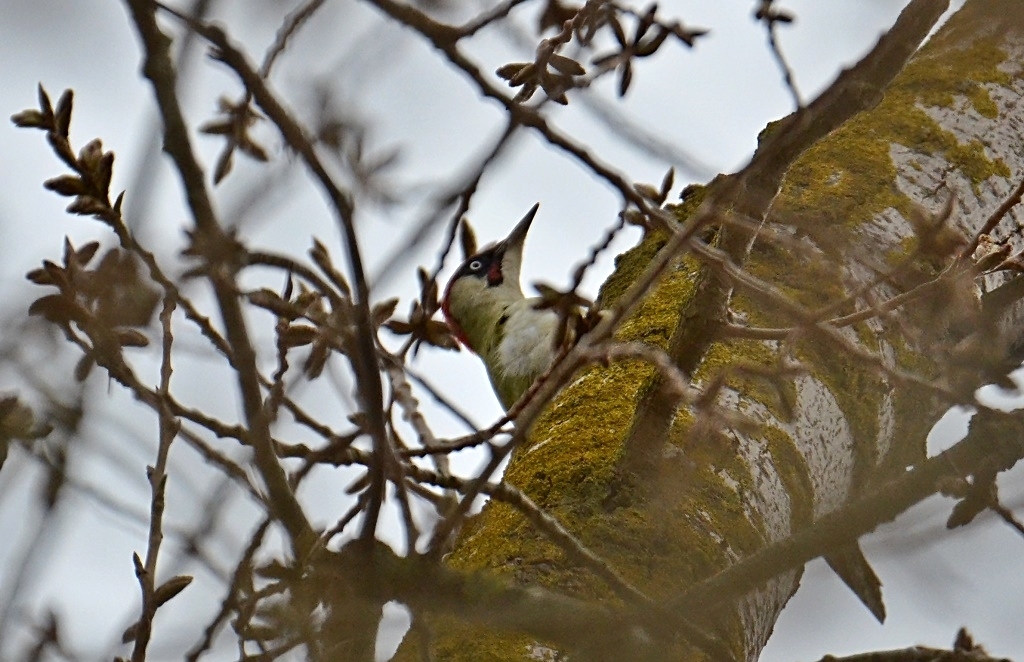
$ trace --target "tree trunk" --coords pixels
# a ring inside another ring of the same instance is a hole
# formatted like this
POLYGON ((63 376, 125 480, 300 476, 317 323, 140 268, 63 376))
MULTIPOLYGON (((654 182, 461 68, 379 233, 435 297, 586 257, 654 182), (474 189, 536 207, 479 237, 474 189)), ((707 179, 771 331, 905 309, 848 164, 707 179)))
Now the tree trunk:
MULTIPOLYGON (((709 249, 682 251, 617 332, 617 341, 639 341, 663 350, 707 397, 680 407, 677 375, 638 357, 586 368, 551 402, 513 458, 504 476, 656 605, 670 605, 687 588, 804 527, 924 460, 926 431, 950 403, 971 401, 971 393, 1005 363, 1005 318, 980 313, 973 275, 953 277, 955 260, 1015 188, 1024 169, 1024 104, 1019 103, 1024 65, 1024 5, 1015 0, 970 0, 911 60, 879 99, 788 162, 782 188, 762 180, 725 177, 690 195, 674 211, 681 223, 702 216, 709 249), (904 306, 885 306, 883 301, 916 288, 904 306), (873 307, 862 319, 818 324, 873 307)), ((610 608, 630 599, 575 561, 510 505, 494 499, 466 526, 447 562, 452 569, 497 572, 519 585, 542 587, 610 608)), ((791 569, 734 601, 687 605, 681 636, 652 648, 666 659, 714 659, 701 634, 718 641, 735 660, 756 660, 800 576, 791 569)), ((430 621, 434 660, 553 660, 562 645, 521 633, 509 634, 453 622, 430 621)), ((621 256, 601 296, 610 307, 669 240, 665 232, 652 230, 638 247, 621 256)), ((788 137, 833 112, 812 106, 767 128, 756 159, 778 157, 788 137)), ((624 659, 604 632, 594 632, 593 646, 576 647, 574 659, 624 659)), ((1011 210, 989 233, 997 242, 1016 232, 1019 214, 1011 210)), ((856 537, 833 540, 832 561, 850 551, 856 537)), ((414 659, 420 630, 413 630, 400 653, 414 659)), ((982 283, 990 291, 1008 279, 997 274, 982 283)), ((847 80, 847 92, 864 102, 862 91, 847 80)), ((654 659, 650 650, 634 649, 636 659, 654 659)))

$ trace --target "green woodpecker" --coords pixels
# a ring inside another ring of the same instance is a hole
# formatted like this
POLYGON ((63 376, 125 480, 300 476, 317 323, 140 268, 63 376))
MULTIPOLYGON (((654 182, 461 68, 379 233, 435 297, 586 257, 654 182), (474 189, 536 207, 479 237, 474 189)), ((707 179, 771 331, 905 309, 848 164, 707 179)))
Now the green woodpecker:
POLYGON ((550 309, 538 310, 534 305, 541 299, 525 297, 520 286, 520 271, 525 237, 539 207, 535 205, 502 241, 487 247, 466 259, 448 282, 442 301, 442 310, 449 326, 459 341, 479 356, 484 363, 493 387, 504 408, 508 410, 542 373, 548 369, 555 357, 554 337, 559 325, 558 314, 550 309))

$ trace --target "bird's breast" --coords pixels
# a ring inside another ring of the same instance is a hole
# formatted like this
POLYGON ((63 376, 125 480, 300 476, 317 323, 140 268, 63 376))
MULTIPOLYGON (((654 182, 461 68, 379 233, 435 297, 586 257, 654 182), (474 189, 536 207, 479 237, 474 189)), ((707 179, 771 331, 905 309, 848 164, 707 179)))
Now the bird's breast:
POLYGON ((554 357, 553 337, 559 324, 557 314, 549 310, 538 311, 530 309, 509 316, 502 331, 502 336, 497 348, 499 363, 507 377, 527 376, 534 378, 548 369, 554 357))

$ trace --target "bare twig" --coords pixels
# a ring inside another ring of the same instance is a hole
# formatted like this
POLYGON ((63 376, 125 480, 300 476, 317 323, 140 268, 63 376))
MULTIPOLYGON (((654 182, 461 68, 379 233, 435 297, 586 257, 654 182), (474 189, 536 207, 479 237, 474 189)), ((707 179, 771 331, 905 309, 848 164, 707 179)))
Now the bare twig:
POLYGON ((510 119, 498 139, 468 171, 466 175, 458 179, 446 190, 434 196, 436 210, 415 224, 415 231, 396 248, 383 260, 381 270, 370 279, 374 286, 378 287, 400 272, 393 268, 417 246, 444 217, 444 212, 456 204, 455 209, 451 215, 443 245, 434 268, 430 271, 430 281, 436 280, 453 245, 461 220, 469 210, 472 198, 478 187, 483 174, 496 163, 512 144, 512 140, 519 126, 515 119, 510 119))
POLYGON ((989 508, 998 515, 1003 521, 1014 529, 1024 537, 1024 526, 1014 515, 1012 511, 998 502, 993 505, 989 508))
POLYGON ((325 0, 307 0, 304 4, 291 12, 276 33, 274 42, 268 49, 259 70, 260 77, 267 78, 276 60, 285 50, 291 38, 301 27, 305 23, 323 6, 325 0))
POLYGON ((711 606, 726 604, 788 569, 796 567, 826 552, 837 544, 856 539, 897 516, 922 500, 938 492, 940 484, 951 479, 961 479, 982 467, 991 467, 998 471, 1009 469, 1024 457, 1024 442, 1020 432, 1022 420, 1019 414, 985 410, 975 414, 968 437, 941 454, 925 461, 907 473, 817 520, 814 524, 757 552, 728 568, 686 590, 668 602, 665 613, 694 617, 711 606))
MULTIPOLYGON (((159 408, 160 434, 156 461, 153 466, 146 467, 151 489, 151 503, 148 546, 144 564, 135 556, 136 574, 142 591, 142 613, 135 626, 132 662, 143 662, 146 658, 146 651, 151 635, 153 618, 159 605, 156 594, 157 563, 163 538, 163 518, 167 478, 167 460, 171 443, 180 428, 180 424, 165 404, 159 408)), ((172 298, 166 297, 160 316, 162 335, 162 356, 158 394, 162 397, 170 393, 170 387, 173 337, 171 329, 171 320, 175 307, 172 298)))
POLYGON ((971 241, 961 252, 961 259, 968 258, 972 255, 977 248, 981 237, 990 233, 1015 206, 1019 205, 1024 194, 1024 179, 1022 179, 1015 189, 1010 194, 992 213, 986 220, 975 234, 971 241))
POLYGON ((789 23, 793 21, 793 17, 788 12, 777 10, 772 5, 774 0, 762 0, 759 8, 754 16, 765 24, 771 51, 783 75, 785 83, 793 98, 795 106, 798 110, 804 106, 796 84, 794 74, 781 50, 777 37, 777 27, 779 23, 789 23))
POLYGON ((372 494, 363 523, 362 538, 371 537, 376 530, 379 513, 384 494, 384 468, 395 461, 389 444, 382 412, 382 385, 376 361, 375 333, 372 326, 369 305, 369 290, 354 224, 354 209, 348 195, 335 183, 322 164, 304 130, 269 90, 257 71, 253 69, 242 52, 232 45, 225 34, 218 28, 191 22, 190 26, 218 47, 218 57, 238 75, 256 102, 278 128, 289 146, 297 152, 328 195, 345 239, 352 281, 355 287, 353 306, 356 348, 350 357, 359 390, 359 395, 367 421, 367 430, 374 444, 374 451, 379 461, 373 464, 372 494))
POLYGON ((694 253, 721 271, 733 282, 747 290, 763 297, 777 307, 781 312, 797 321, 805 331, 820 336, 857 361, 901 383, 915 384, 941 397, 951 405, 961 404, 964 396, 927 378, 910 373, 896 367, 888 366, 882 358, 869 352, 841 334, 836 328, 816 321, 812 313, 793 301, 771 284, 761 280, 736 266, 725 253, 696 240, 692 245, 694 253))
MULTIPOLYGON (((285 474, 273 452, 267 418, 263 408, 255 356, 232 278, 222 270, 213 270, 211 280, 224 321, 242 396, 242 400, 251 433, 256 463, 270 493, 275 512, 291 536, 295 553, 302 555, 315 538, 310 525, 289 486, 285 474)), ((214 245, 225 242, 205 186, 202 171, 191 149, 188 130, 178 102, 175 86, 175 72, 168 52, 170 41, 161 31, 155 19, 155 5, 147 0, 126 0, 146 51, 144 73, 152 83, 164 122, 164 147, 174 161, 180 175, 197 228, 214 245)))
POLYGON ((271 518, 266 518, 257 526, 250 539, 237 564, 226 594, 221 603, 220 609, 215 617, 209 623, 205 629, 203 636, 192 648, 187 654, 185 659, 189 662, 196 662, 211 646, 218 630, 227 620, 233 611, 237 609, 238 595, 246 583, 245 579, 252 574, 252 561, 257 551, 262 544, 265 536, 272 522, 271 518))

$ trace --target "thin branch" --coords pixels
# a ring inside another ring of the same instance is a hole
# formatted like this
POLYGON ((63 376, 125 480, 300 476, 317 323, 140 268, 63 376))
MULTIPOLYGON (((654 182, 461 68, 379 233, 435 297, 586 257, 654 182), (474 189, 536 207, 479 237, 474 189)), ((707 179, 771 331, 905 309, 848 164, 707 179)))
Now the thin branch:
MULTIPOLYGON (((277 127, 287 144, 298 153, 327 195, 345 239, 351 278, 355 286, 353 306, 353 324, 356 330, 354 350, 349 355, 367 423, 366 427, 374 446, 374 452, 378 459, 371 468, 373 476, 371 498, 363 523, 362 538, 374 536, 384 494, 385 468, 395 463, 394 452, 389 444, 382 412, 383 399, 381 378, 377 367, 375 334, 369 307, 369 290, 354 224, 354 209, 349 196, 333 180, 321 162, 306 132, 270 91, 261 76, 252 67, 243 53, 232 45, 226 34, 219 28, 190 20, 160 3, 161 8, 183 20, 218 48, 217 57, 237 74, 257 104, 277 127)), ((139 3, 147 0, 132 0, 139 3)))
POLYGON ((370 279, 374 287, 379 287, 399 272, 391 267, 402 263, 403 259, 424 240, 429 232, 439 224, 444 217, 444 211, 456 204, 449 223, 443 246, 434 268, 430 271, 430 281, 436 280, 454 243, 461 219, 467 214, 473 197, 485 172, 498 161, 512 143, 512 139, 520 125, 511 117, 498 139, 483 155, 466 175, 456 180, 452 186, 434 196, 436 211, 415 224, 416 229, 382 261, 382 268, 370 279))
POLYGON ((668 142, 665 136, 660 134, 657 126, 644 124, 627 117, 616 105, 597 94, 579 94, 578 102, 607 127, 612 135, 623 140, 648 156, 672 166, 695 181, 707 181, 713 178, 718 169, 684 147, 668 142))
POLYGON ((265 266, 281 269, 287 273, 297 275, 311 284, 334 304, 340 304, 346 297, 317 273, 304 264, 288 256, 262 251, 253 251, 247 253, 245 260, 247 264, 265 266))
POLYGON ((491 83, 479 68, 458 49, 457 45, 460 35, 458 29, 438 22, 414 7, 389 0, 368 0, 375 6, 393 19, 419 33, 446 56, 449 62, 464 73, 472 82, 481 94, 496 101, 505 108, 513 122, 535 129, 550 144, 569 154, 598 177, 605 180, 617 190, 626 202, 634 204, 649 218, 668 220, 660 210, 653 209, 645 198, 636 192, 631 183, 620 173, 591 154, 588 149, 552 127, 536 109, 517 102, 491 83))
POLYGON ((462 450, 479 446, 483 444, 493 445, 492 438, 499 433, 512 434, 509 430, 502 429, 496 432, 486 431, 481 431, 462 437, 446 441, 439 441, 435 448, 404 449, 399 452, 400 456, 406 458, 423 457, 438 453, 448 454, 462 450))
POLYGON ((461 27, 456 28, 456 32, 460 38, 473 36, 477 32, 491 24, 506 17, 515 8, 529 0, 506 0, 496 5, 491 9, 476 16, 461 27))
MULTIPOLYGON (((233 274, 223 268, 210 271, 210 279, 223 319, 241 394, 243 407, 250 432, 256 465, 269 491, 274 512, 289 533, 294 553, 302 557, 316 539, 311 526, 289 485, 284 471, 274 454, 267 417, 262 405, 262 396, 255 352, 249 339, 246 324, 237 295, 233 274)), ((149 0, 126 0, 134 23, 140 35, 145 53, 143 71, 152 84, 164 123, 164 148, 174 162, 182 182, 198 233, 210 248, 222 246, 229 241, 218 224, 200 166, 191 147, 188 130, 177 96, 175 70, 169 54, 171 40, 160 30, 155 17, 156 5, 149 0)))
POLYGON ((1024 526, 1014 515, 1012 511, 998 502, 990 506, 990 509, 998 515, 1003 521, 1014 529, 1024 537, 1024 526))
POLYGON ((961 259, 969 258, 977 248, 981 237, 990 233, 1015 206, 1019 205, 1024 194, 1024 180, 1023 178, 1013 191, 986 220, 967 246, 960 252, 961 259))
MULTIPOLYGON (((605 560, 588 548, 554 517, 543 510, 521 490, 507 483, 486 482, 479 486, 478 491, 517 509, 541 532, 550 540, 564 550, 569 557, 598 576, 622 599, 635 604, 650 604, 650 599, 625 579, 605 560)), ((410 465, 406 474, 413 479, 466 494, 473 486, 473 481, 447 475, 410 465)))
POLYGON ((260 77, 267 78, 276 60, 285 50, 291 37, 312 17, 314 13, 324 5, 325 0, 308 0, 305 4, 297 8, 287 16, 275 35, 275 40, 268 49, 259 70, 260 77))
MULTIPOLYGON (((156 463, 146 469, 152 493, 151 500, 148 546, 144 565, 135 556, 136 572, 142 593, 142 613, 135 627, 135 638, 131 662, 144 662, 152 630, 152 623, 159 605, 156 598, 156 577, 159 552, 163 539, 163 517, 167 477, 166 468, 170 446, 181 425, 164 403, 159 409, 159 440, 156 463)), ((165 297, 160 317, 162 332, 162 353, 158 394, 162 403, 169 392, 172 369, 171 363, 173 340, 171 321, 175 306, 171 297, 165 297)))
POLYGON ((783 74, 785 85, 790 92, 797 110, 803 107, 803 103, 795 82, 795 77, 789 64, 782 52, 777 37, 777 27, 780 22, 788 22, 793 19, 788 14, 772 9, 772 0, 762 0, 761 8, 757 13, 758 18, 765 24, 770 48, 776 62, 783 74))
POLYGON ((210 649, 217 632, 237 607, 239 593, 243 588, 245 580, 252 572, 252 561, 272 523, 272 519, 266 517, 251 535, 250 539, 237 564, 226 594, 221 603, 220 609, 215 617, 209 623, 205 629, 203 636, 186 655, 187 662, 196 662, 202 654, 210 649))
POLYGON ((410 379, 426 391, 431 396, 435 403, 448 412, 462 423, 469 429, 474 431, 478 431, 478 425, 471 419, 469 414, 461 409, 457 404, 446 397, 427 379, 406 365, 403 369, 410 379))
MULTIPOLYGON (((588 548, 556 519, 541 508, 521 490, 507 483, 488 483, 479 484, 479 480, 467 481, 451 476, 445 476, 412 466, 407 472, 410 477, 442 487, 457 490, 465 494, 477 490, 510 505, 518 510, 542 533, 552 542, 562 548, 569 558, 592 572, 603 581, 622 599, 634 609, 643 612, 654 607, 650 598, 626 580, 605 560, 588 548)), ((692 625, 684 618, 677 622, 684 637, 693 644, 712 655, 712 659, 725 659, 729 657, 716 637, 692 625)))
POLYGON ((1024 418, 1018 413, 1005 413, 993 410, 982 410, 975 415, 966 438, 941 454, 927 460, 898 478, 823 516, 808 527, 762 549, 708 579, 698 583, 668 601, 663 612, 685 618, 696 618, 714 606, 727 604, 784 572, 826 553, 838 544, 854 540, 872 531, 881 524, 892 520, 920 501, 938 492, 943 483, 953 479, 962 479, 984 467, 997 471, 1008 470, 1024 457, 1024 418))
MULTIPOLYGON (((973 265, 953 271, 948 271, 907 291, 875 304, 868 308, 839 317, 821 321, 822 324, 839 329, 864 321, 885 315, 926 296, 936 290, 940 290, 951 282, 962 277, 973 277, 979 275, 977 270, 973 265)), ((778 328, 761 328, 730 324, 723 326, 723 333, 728 336, 767 340, 780 340, 791 337, 800 327, 778 328)), ((821 319, 821 314, 812 311, 808 311, 812 319, 821 319)))
POLYGON ((817 662, 1013 662, 1007 658, 997 658, 989 656, 983 651, 971 651, 945 650, 919 646, 909 648, 863 653, 840 657, 829 655, 822 658, 817 662))
MULTIPOLYGON (((900 383, 917 385, 941 397, 950 404, 963 404, 963 395, 933 381, 886 364, 882 357, 869 352, 840 333, 838 329, 815 320, 812 312, 807 310, 784 294, 771 284, 761 280, 740 268, 730 260, 727 254, 699 241, 693 241, 692 246, 693 252, 727 276, 731 282, 763 297, 781 312, 800 323, 800 331, 815 334, 834 345, 846 355, 900 383)), ((970 403, 975 404, 972 396, 970 403)))
MULTIPOLYGON (((428 449, 436 449, 440 444, 421 412, 417 401, 405 377, 403 367, 397 357, 385 353, 382 357, 384 368, 391 382, 391 390, 396 401, 402 410, 404 419, 408 421, 416 432, 422 446, 428 449)), ((447 455, 434 453, 430 456, 439 473, 447 475, 450 471, 447 455)))

